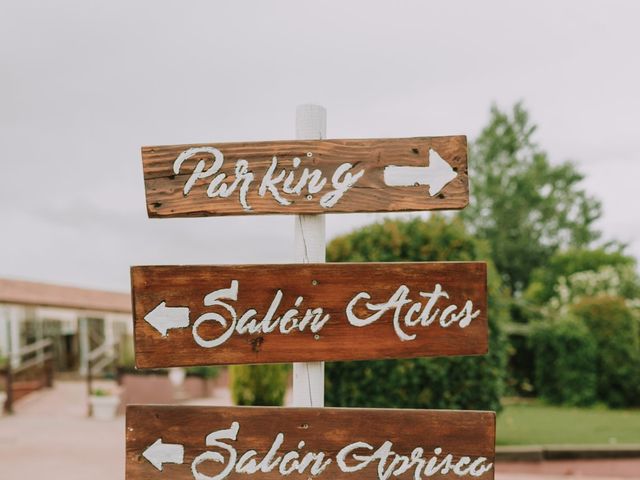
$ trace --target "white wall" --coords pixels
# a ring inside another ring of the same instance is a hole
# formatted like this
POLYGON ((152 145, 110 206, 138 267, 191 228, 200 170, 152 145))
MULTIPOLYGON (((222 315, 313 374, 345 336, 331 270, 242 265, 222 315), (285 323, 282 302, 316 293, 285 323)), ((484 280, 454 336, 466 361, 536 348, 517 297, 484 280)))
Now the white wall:
MULTIPOLYGON (((105 322, 105 340, 109 343, 119 340, 114 334, 116 325, 124 325, 126 333, 133 334, 132 318, 130 314, 125 314, 95 311, 85 311, 70 309, 50 307, 28 307, 30 311, 30 319, 37 321, 56 320, 61 322, 62 331, 66 334, 79 334, 78 320, 84 318, 103 318, 105 322)), ((22 305, 0 304, 0 356, 8 356, 10 351, 17 351, 21 346, 21 323, 25 320, 27 307, 22 305)), ((19 361, 18 356, 13 356, 12 361, 13 366, 17 366, 19 361)), ((84 365, 85 360, 81 359, 80 365, 84 365)), ((85 353, 81 350, 81 356, 85 353)))

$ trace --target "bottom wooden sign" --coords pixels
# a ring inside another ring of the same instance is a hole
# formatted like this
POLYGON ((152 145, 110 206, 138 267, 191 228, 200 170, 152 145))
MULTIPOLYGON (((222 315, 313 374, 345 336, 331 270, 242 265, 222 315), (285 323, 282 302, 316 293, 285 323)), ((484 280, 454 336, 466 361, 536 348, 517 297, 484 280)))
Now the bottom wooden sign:
POLYGON ((131 480, 159 479, 184 480, 210 480, 235 479, 250 474, 257 480, 275 480, 284 477, 306 480, 317 477, 333 480, 375 480, 436 478, 441 479, 467 478, 494 479, 495 433, 495 416, 494 412, 433 410, 236 407, 154 406, 128 406, 126 423, 126 479, 131 480))

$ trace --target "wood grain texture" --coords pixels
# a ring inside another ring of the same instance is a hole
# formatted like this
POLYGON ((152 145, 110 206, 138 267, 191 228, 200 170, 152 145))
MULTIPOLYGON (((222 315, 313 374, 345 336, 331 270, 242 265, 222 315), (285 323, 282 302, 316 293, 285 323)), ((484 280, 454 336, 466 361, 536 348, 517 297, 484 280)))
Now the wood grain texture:
POLYGON ((465 136, 393 139, 324 140, 252 142, 142 147, 142 154, 148 216, 153 217, 173 217, 229 215, 414 211, 464 208, 468 202, 467 144, 465 136), (225 183, 231 185, 236 177, 235 166, 238 159, 247 159, 249 171, 255 176, 249 187, 247 198, 250 211, 242 207, 238 188, 228 197, 208 197, 207 189, 214 175, 198 180, 186 196, 183 189, 197 163, 203 159, 208 169, 213 163, 213 156, 208 153, 197 154, 183 163, 176 174, 173 163, 183 151, 197 147, 216 147, 224 156, 224 162, 218 173, 226 174, 225 183), (301 159, 301 166, 296 170, 297 178, 304 167, 320 170, 328 181, 321 191, 311 195, 304 188, 300 194, 281 194, 291 205, 281 206, 268 191, 263 197, 258 192, 261 179, 265 176, 274 156, 278 157, 278 167, 291 170, 295 156, 301 159), (388 165, 427 167, 430 149, 436 150, 458 175, 433 197, 428 194, 426 186, 387 186, 384 181, 384 170, 388 165), (364 169, 365 173, 343 196, 334 206, 327 208, 320 205, 319 199, 332 189, 331 180, 336 168, 346 162, 353 164, 353 171, 364 169))
MULTIPOLYGON (((346 466, 357 465, 353 455, 371 455, 387 441, 392 442, 392 452, 384 463, 384 469, 389 469, 397 454, 411 458, 412 452, 418 447, 424 449, 423 456, 427 461, 435 456, 442 462, 449 453, 453 464, 468 456, 471 462, 483 456, 486 460, 478 462, 489 469, 479 476, 457 474, 452 468, 427 476, 425 466, 415 478, 415 466, 389 478, 407 479, 423 478, 456 479, 460 478, 489 480, 494 478, 493 462, 495 455, 495 413, 472 411, 314 408, 221 407, 171 406, 128 406, 126 422, 126 480, 154 480, 158 479, 187 480, 196 478, 191 469, 195 459, 206 451, 219 453, 222 457, 221 462, 205 461, 196 465, 198 473, 213 477, 221 473, 228 464, 232 453, 225 448, 205 446, 205 439, 211 432, 230 428, 233 421, 239 424, 236 440, 219 440, 236 451, 236 461, 251 448, 257 452, 256 461, 260 462, 268 452, 278 434, 283 433, 283 441, 274 458, 283 457, 287 451, 299 451, 301 457, 310 452, 323 452, 331 461, 324 471, 314 476, 307 470, 300 473, 294 470, 287 478, 306 480, 310 478, 341 480, 381 480, 378 470, 379 460, 374 460, 358 472, 344 472, 337 460, 338 453, 346 446, 355 442, 367 442, 373 449, 360 448, 345 456, 346 466), (161 472, 141 454, 158 439, 167 444, 184 446, 184 455, 181 464, 164 464, 161 472), (297 449, 300 441, 305 441, 303 448, 297 449), (434 454, 435 449, 442 449, 439 455, 434 454)), ((269 472, 239 473, 233 470, 227 474, 226 479, 253 478, 261 480, 274 480, 284 478, 277 467, 269 472)))
POLYGON ((139 368, 156 368, 177 366, 346 360, 484 354, 488 347, 486 266, 484 262, 418 262, 414 263, 343 263, 292 265, 192 266, 141 266, 131 268, 134 317, 136 364, 139 368), (199 336, 206 339, 218 338, 229 329, 233 316, 221 306, 204 306, 204 297, 216 290, 229 288, 234 280, 238 281, 237 301, 225 300, 239 318, 248 309, 255 309, 257 321, 264 318, 278 291, 282 291, 282 298, 271 319, 283 316, 299 296, 304 297, 298 306, 300 320, 307 308, 321 307, 330 318, 319 331, 293 329, 290 333, 281 333, 278 326, 272 332, 238 333, 237 328, 227 341, 213 348, 204 348, 195 342, 193 326, 202 315, 213 312, 222 313, 227 321, 225 325, 212 321, 202 322, 198 327, 199 336), (398 322, 404 334, 416 336, 413 340, 402 339, 396 330, 395 308, 391 308, 375 321, 365 326, 355 326, 347 316, 347 306, 356 295, 367 291, 371 299, 358 299, 351 311, 361 319, 377 313, 367 307, 367 303, 382 304, 388 302, 403 284, 408 289, 407 302, 399 308, 398 322), (162 302, 169 307, 189 307, 189 320, 180 328, 168 329, 165 337, 144 318, 162 302), (428 313, 437 315, 430 325, 405 326, 404 320, 409 309, 416 304, 412 319, 427 309, 428 298, 419 294, 431 294, 439 283, 449 298, 439 297, 428 313), (449 305, 456 305, 455 315, 459 314, 468 300, 472 302, 472 311, 478 313, 467 326, 461 328, 462 320, 444 328, 439 320, 452 318, 454 314, 442 316, 449 305))

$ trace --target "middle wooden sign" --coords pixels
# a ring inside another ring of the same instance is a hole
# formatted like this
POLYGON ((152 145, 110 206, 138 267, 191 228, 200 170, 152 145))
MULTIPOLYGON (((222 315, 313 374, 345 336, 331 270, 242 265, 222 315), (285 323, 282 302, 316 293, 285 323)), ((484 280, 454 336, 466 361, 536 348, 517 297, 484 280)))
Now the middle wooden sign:
POLYGON ((135 337, 136 365, 140 368, 159 368, 179 366, 349 360, 485 354, 488 348, 487 299, 487 272, 485 262, 419 262, 415 263, 351 263, 220 266, 140 266, 131 268, 135 337))

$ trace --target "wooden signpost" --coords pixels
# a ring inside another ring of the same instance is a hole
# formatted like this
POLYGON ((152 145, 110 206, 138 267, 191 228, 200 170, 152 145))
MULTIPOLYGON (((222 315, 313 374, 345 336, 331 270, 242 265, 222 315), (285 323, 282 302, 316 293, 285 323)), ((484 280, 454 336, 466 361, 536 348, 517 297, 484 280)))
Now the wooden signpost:
MULTIPOLYGON (((324 361, 485 354, 488 348, 486 263, 478 262, 321 264, 325 250, 323 213, 416 211, 463 208, 468 202, 467 149, 465 136, 369 140, 324 140, 325 112, 321 106, 299 106, 296 141, 184 145, 142 148, 147 208, 150 217, 173 217, 262 214, 296 214, 295 235, 295 265, 177 266, 139 266, 131 269, 137 368, 154 368, 198 365, 295 362, 293 396, 296 407, 323 406, 324 361)), ((286 477, 307 480, 323 477, 331 480, 494 479, 495 413, 471 411, 307 408, 128 406, 127 411, 126 480, 231 480, 253 475, 258 480, 275 480, 286 477)))
POLYGON ((213 480, 251 478, 258 480, 297 479, 359 480, 424 479, 494 479, 495 414, 490 412, 423 410, 307 408, 276 408, 164 406, 130 406, 127 410, 126 476, 131 479, 146 480, 213 480))
POLYGON ((487 353, 486 263, 480 262, 451 262, 435 263, 417 262, 413 263, 387 263, 215 266, 163 266, 135 267, 131 269, 135 329, 136 363, 139 368, 155 368, 176 366, 396 358, 442 355, 471 355, 487 353))
POLYGON ((465 136, 366 140, 308 140, 242 143, 229 143, 142 147, 142 155, 148 214, 152 217, 174 217, 255 214, 279 214, 406 211, 460 209, 468 204, 467 145, 465 136))

